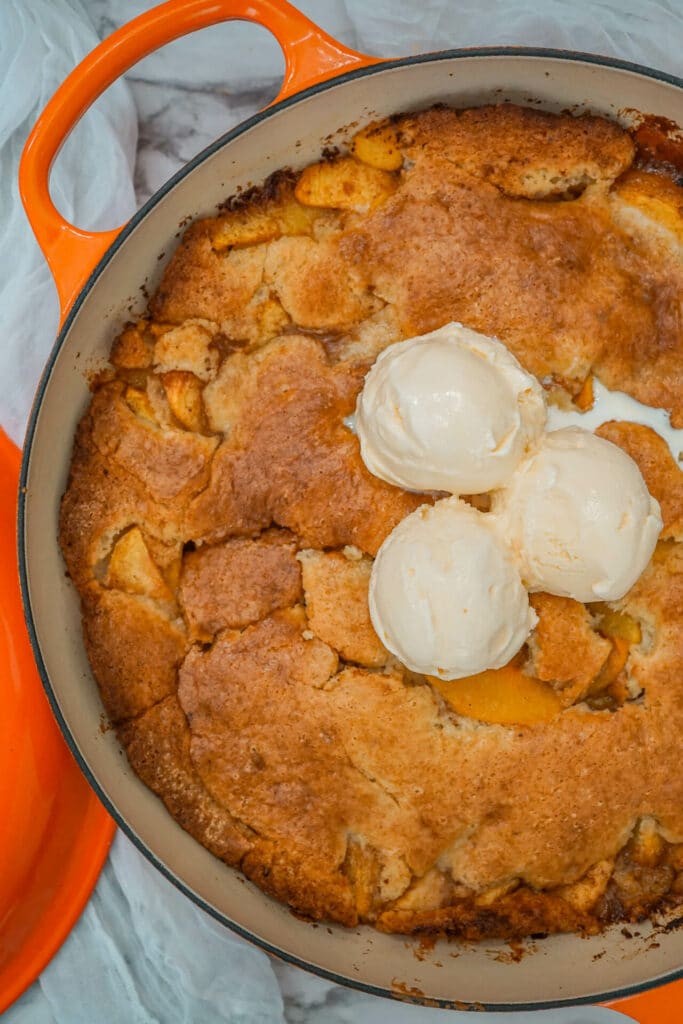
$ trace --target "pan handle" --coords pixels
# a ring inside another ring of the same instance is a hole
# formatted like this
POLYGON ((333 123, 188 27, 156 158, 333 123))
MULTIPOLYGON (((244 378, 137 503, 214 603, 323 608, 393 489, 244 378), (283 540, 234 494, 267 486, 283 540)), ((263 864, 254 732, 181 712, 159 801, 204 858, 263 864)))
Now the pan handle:
POLYGON ((94 267, 122 229, 97 232, 85 231, 75 227, 61 216, 50 198, 49 179, 51 166, 65 140, 81 117, 102 92, 133 65, 156 49, 184 35, 219 22, 236 19, 254 22, 268 29, 280 43, 285 59, 284 81, 277 102, 313 84, 333 77, 342 71, 372 65, 379 60, 344 47, 285 0, 168 0, 124 25, 98 45, 70 74, 51 99, 36 123, 25 146, 20 165, 19 182, 21 197, 34 233, 53 274, 58 290, 62 320, 94 267))

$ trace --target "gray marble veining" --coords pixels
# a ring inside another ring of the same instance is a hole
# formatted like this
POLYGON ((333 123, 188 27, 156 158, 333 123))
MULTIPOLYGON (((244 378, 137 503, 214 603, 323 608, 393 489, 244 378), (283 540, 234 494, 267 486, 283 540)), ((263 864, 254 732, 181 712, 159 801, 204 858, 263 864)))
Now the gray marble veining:
POLYGON ((165 84, 131 76, 130 82, 139 116, 138 154, 135 175, 136 197, 140 206, 190 159, 231 128, 245 120, 274 99, 279 87, 279 81, 274 79, 266 82, 245 83, 237 93, 200 84, 191 86, 170 82, 165 84))

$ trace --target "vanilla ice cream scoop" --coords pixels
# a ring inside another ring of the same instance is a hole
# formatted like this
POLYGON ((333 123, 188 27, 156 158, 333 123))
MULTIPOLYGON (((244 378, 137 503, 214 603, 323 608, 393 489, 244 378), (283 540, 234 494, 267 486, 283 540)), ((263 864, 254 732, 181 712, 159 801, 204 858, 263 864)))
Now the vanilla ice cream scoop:
POLYGON ((424 505, 403 519, 384 541, 373 564, 369 590, 369 610, 375 630, 386 647, 410 669, 447 680, 460 678, 505 665, 521 647, 537 620, 514 560, 489 523, 489 517, 456 498, 447 498, 431 506, 424 505))
POLYGON ((567 428, 546 434, 534 452, 522 462, 506 488, 493 495, 493 521, 516 556, 525 584, 533 591, 544 591, 584 602, 617 600, 623 597, 643 572, 653 553, 662 524, 658 502, 650 495, 637 465, 621 448, 580 428, 567 428))
POLYGON ((455 495, 482 493, 505 484, 530 445, 543 431, 546 415, 543 391, 536 379, 525 371, 502 343, 453 322, 433 332, 392 345, 380 355, 366 377, 364 386, 357 403, 355 422, 363 460, 374 476, 411 491, 444 491, 455 495))

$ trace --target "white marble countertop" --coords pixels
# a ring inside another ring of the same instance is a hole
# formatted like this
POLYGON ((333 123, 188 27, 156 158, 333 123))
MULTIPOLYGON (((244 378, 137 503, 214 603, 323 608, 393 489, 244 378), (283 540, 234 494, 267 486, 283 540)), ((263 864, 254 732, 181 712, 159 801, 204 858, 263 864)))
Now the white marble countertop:
MULTIPOLYGON (((427 1024, 431 1021, 465 1019, 463 1015, 397 1004, 337 986, 274 960, 265 984, 269 991, 252 1015, 223 1015, 209 1009, 198 1011, 192 1002, 158 1005, 144 995, 148 970, 173 978, 177 965, 163 962, 163 943, 141 946, 138 938, 124 934, 137 908, 124 907, 126 896, 120 884, 123 869, 144 872, 147 887, 159 886, 159 903, 167 903, 168 918, 152 917, 149 930, 173 927, 173 913, 182 914, 185 900, 147 866, 132 864, 137 855, 122 836, 116 842, 117 865, 109 864, 83 920, 43 976, 7 1016, 11 1024, 57 1024, 91 1020, 95 1023, 140 1022, 211 1024, 214 1020, 298 1024, 341 1024, 347 1022, 427 1024), (118 977, 126 980, 114 994, 102 993, 105 1016, 84 1009, 83 996, 75 997, 80 971, 97 945, 121 958, 118 977), (152 960, 143 970, 142 959, 152 960)), ((675 73, 678 56, 662 29, 662 19, 683 19, 683 0, 583 0, 548 0, 544 4, 503 0, 459 0, 457 5, 441 0, 374 0, 307 0, 298 5, 340 41, 367 52, 393 56, 454 46, 500 43, 572 47, 645 61, 675 73)), ((140 205, 178 168, 217 137, 268 103, 277 93, 284 63, 277 45, 265 31, 252 26, 225 24, 175 43, 135 67, 127 77, 138 111, 139 129, 135 190, 140 205)), ((144 0, 81 0, 101 37, 151 5, 144 0)), ((549 1015, 490 1015, 497 1022, 534 1018, 540 1024, 586 1024, 625 1018, 590 1008, 549 1015)), ((244 954, 244 975, 247 988, 251 952, 244 954)), ((230 941, 231 956, 238 956, 239 940, 230 941)))

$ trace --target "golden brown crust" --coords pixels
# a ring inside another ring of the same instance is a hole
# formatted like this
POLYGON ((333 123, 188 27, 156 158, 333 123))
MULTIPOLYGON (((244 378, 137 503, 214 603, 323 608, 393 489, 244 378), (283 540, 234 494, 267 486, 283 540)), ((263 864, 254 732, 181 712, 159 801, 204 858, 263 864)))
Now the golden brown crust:
POLYGON ((437 156, 451 163, 457 171, 494 185, 510 197, 531 199, 570 195, 596 183, 610 183, 630 165, 634 155, 632 139, 616 125, 598 117, 559 118, 541 111, 509 105, 481 107, 458 111, 441 106, 417 115, 407 115, 396 119, 400 142, 407 155, 417 163, 437 156))
POLYGON ((219 351, 213 342, 218 332, 218 327, 209 320, 185 322, 182 326, 163 331, 155 342, 152 359, 155 370, 160 372, 169 371, 176 372, 180 371, 191 372, 199 379, 206 382, 215 377, 220 357, 219 351))
POLYGON ((387 910, 378 918, 376 925, 379 930, 389 932, 422 931, 450 932, 470 941, 478 941, 487 937, 513 939, 523 935, 536 935, 551 932, 578 931, 589 933, 596 931, 596 924, 589 914, 579 912, 555 893, 540 893, 524 888, 502 897, 491 907, 479 906, 474 899, 461 899, 442 909, 413 912, 387 910))
POLYGON ((174 693, 160 701, 138 717, 123 724, 118 729, 118 735, 133 769, 148 786, 163 799, 169 810, 182 826, 217 856, 237 865, 251 847, 252 837, 248 828, 240 827, 221 806, 215 803, 205 790, 195 771, 190 755, 190 735, 186 719, 174 693))
POLYGON ((454 180, 447 193, 434 198, 436 183, 448 169, 440 167, 422 184, 428 195, 414 197, 401 191, 354 230, 347 230, 338 244, 350 262, 367 266, 374 292, 392 305, 404 336, 423 333, 453 319, 501 338, 527 367, 541 378, 556 377, 576 393, 593 365, 610 387, 619 379, 622 387, 646 403, 663 406, 681 415, 681 391, 676 385, 680 364, 680 315, 681 269, 678 261, 662 252, 658 260, 617 228, 598 198, 559 203, 511 200, 494 191, 454 180))
POLYGON ((366 919, 386 931, 444 930, 473 939, 562 930, 595 931, 609 921, 645 915, 667 893, 683 892, 683 780, 676 771, 683 716, 683 557, 680 543, 683 475, 656 434, 631 424, 607 424, 598 431, 633 455, 663 509, 664 536, 647 571, 621 603, 601 611, 540 593, 532 598, 540 619, 521 670, 558 691, 564 710, 534 725, 496 726, 456 714, 429 683, 390 660, 370 624, 366 598, 371 558, 395 524, 423 501, 369 475, 345 418, 351 414, 367 368, 386 345, 454 319, 502 338, 528 369, 576 394, 592 369, 608 384, 683 417, 681 378, 680 257, 642 220, 623 219, 626 204, 668 225, 681 191, 626 172, 634 156, 631 136, 603 119, 560 117, 505 105, 461 112, 443 109, 397 117, 357 148, 362 173, 351 158, 319 165, 298 190, 291 175, 187 230, 149 307, 153 318, 128 327, 113 349, 114 379, 102 380, 79 427, 59 535, 68 568, 82 596, 86 645, 103 698, 133 767, 189 833, 273 895, 313 918, 329 917, 352 926, 366 919), (625 615, 631 639, 610 640, 606 624, 625 615))
MULTIPOLYGON (((184 529, 187 538, 197 542, 212 542, 231 533, 248 533, 267 527, 272 521, 295 532, 306 546, 321 548, 354 545, 374 556, 384 538, 403 517, 424 501, 423 497, 409 495, 371 475, 360 458, 357 440, 342 420, 354 410, 356 396, 362 385, 364 370, 346 364, 328 365, 322 345, 312 338, 291 334, 250 357, 240 356, 240 366, 250 362, 253 377, 237 400, 230 395, 230 411, 222 414, 223 426, 238 416, 238 426, 230 430, 214 456, 210 485, 190 503, 184 529)), ((210 412, 215 423, 219 418, 220 394, 214 393, 210 412)))
POLYGON ((116 537, 134 523, 140 525, 147 536, 151 535, 172 545, 178 536, 182 505, 177 501, 161 503, 153 499, 138 477, 130 473, 99 450, 93 442, 93 425, 99 404, 94 400, 78 427, 67 489, 62 502, 60 518, 60 542, 69 573, 79 589, 87 586, 94 575, 99 575, 102 563, 109 555, 116 537))
POLYGON ((382 302, 371 294, 355 271, 354 265, 345 259, 336 237, 319 241, 303 237, 281 239, 270 245, 265 267, 265 277, 276 293, 282 305, 295 324, 302 328, 341 332, 368 318, 381 308, 382 302))
POLYGON ((661 717, 633 704, 607 716, 569 711, 552 727, 464 730, 452 727, 429 686, 406 687, 400 678, 349 668, 331 679, 332 660, 317 651, 313 667, 301 660, 306 643, 299 632, 303 623, 280 613, 237 636, 224 637, 209 653, 192 652, 180 672, 180 701, 191 718, 193 760, 215 800, 251 822, 261 835, 279 835, 281 846, 303 860, 322 887, 333 884, 346 857, 345 835, 355 835, 387 861, 392 847, 403 850, 409 870, 418 877, 435 864, 471 889, 481 891, 507 878, 520 878, 537 889, 580 878, 595 862, 619 851, 643 809, 645 766, 649 746, 663 741, 661 717), (244 767, 239 777, 225 768, 236 761, 244 767), (532 835, 525 826, 530 819, 536 824, 532 835), (283 749, 283 735, 293 738, 283 749))
POLYGON ((92 403, 92 439, 94 446, 107 461, 137 480, 154 501, 165 502, 184 499, 202 489, 206 485, 211 458, 218 442, 216 438, 203 436, 183 431, 165 429, 137 414, 124 399, 124 389, 118 381, 97 390, 92 403))
POLYGON ((140 714, 162 699, 176 692, 177 670, 187 647, 185 631, 181 624, 172 621, 146 598, 102 588, 93 582, 83 595, 84 633, 88 656, 99 683, 103 701, 110 719, 115 723, 140 714))
POLYGON ((661 239, 673 245, 683 245, 683 205, 679 186, 670 178, 660 173, 649 173, 642 170, 631 170, 622 176, 615 185, 613 193, 614 202, 613 209, 618 220, 638 234, 646 233, 649 227, 656 243, 658 233, 661 239), (651 231, 652 227, 660 229, 659 233, 651 231))
POLYGON ((212 246, 210 234, 212 221, 198 221, 186 231, 164 274, 162 281, 150 304, 150 309, 156 320, 177 325, 193 318, 203 318, 219 324, 249 302, 253 297, 263 280, 263 266, 266 250, 265 246, 257 246, 242 250, 236 249, 225 254, 217 252, 212 246))
POLYGON ((560 690, 563 701, 568 706, 582 700, 605 663, 611 649, 610 642, 593 630, 589 614, 584 605, 571 599, 543 593, 530 595, 531 603, 538 616, 539 620, 530 642, 531 654, 530 673, 539 679, 552 683, 560 690))
POLYGON ((178 593, 189 626, 196 635, 213 635, 225 628, 238 629, 264 618, 275 610, 295 605, 302 597, 300 568, 296 558, 296 540, 288 531, 267 531, 256 540, 238 538, 188 554, 185 559, 178 593))
POLYGON ((141 321, 137 324, 131 325, 123 330, 114 343, 110 356, 110 360, 115 367, 122 369, 146 369, 152 362, 152 342, 147 334, 145 321, 141 321))
POLYGON ((663 522, 662 539, 672 538, 683 541, 683 471, 676 463, 664 439, 649 427, 633 423, 612 421, 597 428, 596 434, 621 447, 638 465, 650 492, 659 501, 663 522))
POLYGON ((367 599, 372 561, 356 550, 342 553, 308 550, 300 552, 307 618, 313 632, 337 651, 344 660, 373 668, 387 663, 391 658, 374 631, 370 618, 367 599))

